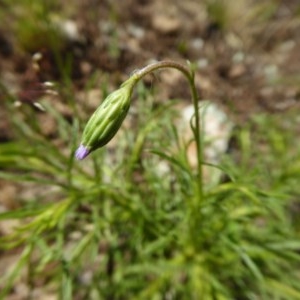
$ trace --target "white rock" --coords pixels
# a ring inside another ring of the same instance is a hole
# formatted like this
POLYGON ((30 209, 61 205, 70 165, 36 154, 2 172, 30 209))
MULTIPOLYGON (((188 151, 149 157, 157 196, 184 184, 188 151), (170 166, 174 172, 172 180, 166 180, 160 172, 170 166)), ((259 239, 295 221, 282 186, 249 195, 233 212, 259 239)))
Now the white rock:
MULTIPOLYGON (((218 165, 221 161, 222 156, 227 150, 230 138, 231 138, 233 127, 233 123, 219 105, 207 100, 199 102, 200 106, 200 110, 201 134, 203 134, 204 148, 204 162, 213 165, 218 165)), ((177 119, 175 124, 177 128, 179 136, 184 143, 190 145, 187 149, 187 156, 191 168, 196 169, 197 165, 197 151, 195 142, 189 143, 193 138, 193 134, 190 125, 190 121, 194 115, 194 108, 192 104, 183 108, 179 106, 180 114, 178 119, 177 119)), ((223 172, 218 168, 211 166, 203 165, 203 179, 206 187, 214 186, 219 183, 223 172)), ((170 175, 170 169, 169 164, 165 161, 160 161, 157 165, 157 169, 160 175, 165 176, 170 175)))
MULTIPOLYGON (((205 162, 215 165, 219 164, 223 155, 227 150, 229 141, 232 134, 233 127, 233 123, 219 105, 210 101, 200 101, 200 115, 201 129, 204 139, 204 156, 205 162)), ((181 111, 181 118, 178 123, 180 125, 178 129, 180 134, 183 135, 185 141, 190 141, 193 137, 189 122, 194 115, 194 109, 193 105, 189 105, 181 111)), ((217 168, 208 166, 204 166, 204 182, 210 185, 213 185, 219 182, 222 172, 217 168)), ((192 142, 188 150, 188 157, 191 167, 196 168, 197 164, 196 144, 192 142)))

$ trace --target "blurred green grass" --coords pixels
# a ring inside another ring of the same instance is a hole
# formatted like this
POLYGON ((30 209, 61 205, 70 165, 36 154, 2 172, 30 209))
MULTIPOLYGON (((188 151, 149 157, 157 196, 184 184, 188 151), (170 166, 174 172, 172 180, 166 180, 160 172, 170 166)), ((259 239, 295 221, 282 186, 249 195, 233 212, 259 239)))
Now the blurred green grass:
POLYGON ((45 287, 50 281, 60 299, 164 299, 168 296, 177 299, 299 299, 299 214, 293 208, 299 205, 297 184, 300 174, 298 164, 300 154, 295 137, 299 118, 291 112, 282 123, 283 116, 256 115, 247 127, 237 128, 235 133, 236 145, 234 152, 225 155, 221 167, 227 175, 223 182, 207 190, 198 211, 191 211, 188 204, 194 196, 193 171, 182 157, 184 151, 172 124, 176 111, 169 105, 158 110, 153 106, 153 97, 141 86, 136 96, 145 98, 136 104, 139 111, 133 128, 123 128, 118 135, 114 146, 97 151, 87 160, 80 163, 74 161, 74 154, 82 121, 75 113, 71 123, 45 102, 41 102, 48 114, 56 119, 61 148, 42 134, 35 109, 26 105, 16 109, 8 96, 7 101, 11 117, 11 125, 14 130, 14 140, 0 146, 1 178, 22 183, 30 182, 49 191, 46 198, 33 194, 31 199, 21 199, 21 208, 0 214, 0 221, 15 219, 21 220, 20 226, 11 234, 0 238, 2 249, 6 251, 17 246, 23 248, 15 267, 5 274, 1 281, 3 298, 23 271, 27 270, 27 278, 34 290, 36 280, 41 279, 47 266, 54 265, 44 282, 45 287), (158 166, 162 162, 168 166, 168 173, 160 173, 158 166), (174 153, 174 141, 178 148, 174 153), (170 160, 167 153, 173 153, 170 160))

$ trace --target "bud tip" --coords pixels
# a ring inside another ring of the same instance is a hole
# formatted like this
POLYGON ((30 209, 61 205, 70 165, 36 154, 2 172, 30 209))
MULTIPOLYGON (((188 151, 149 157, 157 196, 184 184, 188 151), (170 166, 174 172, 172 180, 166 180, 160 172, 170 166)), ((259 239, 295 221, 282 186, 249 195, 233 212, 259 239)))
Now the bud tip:
POLYGON ((81 144, 78 148, 75 153, 75 156, 77 160, 83 160, 90 152, 85 146, 81 144))

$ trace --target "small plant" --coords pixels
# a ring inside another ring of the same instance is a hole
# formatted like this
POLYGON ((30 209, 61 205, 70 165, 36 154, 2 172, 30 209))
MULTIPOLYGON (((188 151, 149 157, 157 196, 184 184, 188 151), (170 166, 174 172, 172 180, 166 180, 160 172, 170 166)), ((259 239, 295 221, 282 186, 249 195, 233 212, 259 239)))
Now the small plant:
MULTIPOLYGON (((142 79, 146 75, 161 68, 173 68, 179 70, 184 75, 185 75, 190 85, 195 114, 195 122, 191 124, 197 149, 197 178, 200 191, 202 191, 202 147, 200 133, 200 128, 199 107, 197 91, 194 81, 194 72, 192 68, 189 69, 178 63, 171 61, 164 61, 151 64, 142 69, 135 72, 127 81, 122 84, 121 88, 108 96, 93 115, 90 119, 83 134, 83 139, 82 143, 77 151, 76 158, 81 159, 87 156, 90 152, 105 145, 116 133, 120 127, 129 109, 131 99, 132 91, 137 82, 142 79)), ((202 192, 198 195, 200 196, 202 192)))
POLYGON ((19 258, 11 268, 2 274, 0 284, 0 299, 5 299, 22 275, 28 287, 28 297, 38 293, 38 287, 43 286, 48 293, 62 299, 198 299, 208 300, 239 299, 300 299, 299 270, 300 261, 299 252, 300 248, 299 235, 290 221, 287 211, 287 195, 279 192, 265 192, 261 176, 262 164, 252 163, 256 148, 251 144, 250 131, 245 127, 237 135, 241 150, 241 157, 238 164, 228 157, 222 165, 215 166, 204 161, 201 127, 198 98, 194 80, 194 70, 177 63, 168 61, 155 63, 136 71, 123 85, 104 100, 85 126, 80 146, 76 150, 81 120, 75 112, 71 124, 45 101, 41 104, 58 125, 59 144, 63 151, 43 135, 35 112, 26 106, 17 114, 13 105, 14 99, 4 90, 9 106, 17 139, 0 147, 1 178, 48 187, 49 195, 40 192, 23 202, 21 209, 0 213, 0 221, 13 219, 22 221, 12 233, 0 237, 0 246, 2 250, 19 249, 19 258), (138 97, 146 92, 139 82, 145 75, 163 68, 175 68, 184 74, 190 86, 194 108, 194 116, 190 123, 197 149, 197 166, 194 170, 189 164, 186 151, 189 142, 183 143, 172 121, 170 105, 165 105, 155 110, 150 100, 145 101, 137 106, 142 117, 137 118, 135 127, 122 131, 122 123, 129 112, 134 87, 138 87, 138 97), (204 164, 222 169, 227 179, 213 187, 204 185, 202 168, 204 164), (114 148, 104 147, 119 130, 117 144, 114 148), (162 161, 168 164, 167 172, 159 172, 158 167, 162 161), (79 164, 74 158, 81 160, 90 154, 90 158, 79 164))
MULTIPOLYGON (((76 157, 81 160, 93 151, 109 142, 119 129, 129 109, 133 88, 142 77, 156 70, 163 68, 175 68, 185 75, 189 83, 191 89, 192 99, 194 106, 194 122, 191 121, 191 125, 197 150, 197 174, 190 174, 189 180, 191 181, 192 193, 190 193, 189 200, 187 238, 186 244, 189 254, 185 253, 181 259, 186 260, 190 254, 195 259, 199 254, 199 261, 202 256, 201 249, 206 242, 203 237, 199 237, 200 232, 204 233, 207 230, 202 227, 207 221, 204 213, 206 209, 210 210, 210 193, 218 195, 220 202, 222 202, 222 193, 210 191, 204 194, 203 177, 202 179, 203 151, 200 123, 200 117, 197 92, 194 80, 194 72, 192 68, 189 69, 177 63, 169 61, 155 63, 135 72, 132 77, 122 84, 121 88, 108 96, 89 120, 84 131, 81 145, 76 152, 76 157)), ((258 217, 261 213, 263 217, 269 205, 260 205, 260 201, 255 192, 241 185, 233 183, 221 185, 217 188, 228 190, 229 193, 240 193, 246 197, 245 202, 251 201, 246 209, 242 206, 238 208, 231 207, 232 212, 217 214, 217 208, 213 206, 216 210, 216 214, 220 218, 214 226, 216 231, 221 230, 214 233, 226 245, 232 249, 260 284, 261 293, 265 297, 272 294, 272 289, 285 289, 279 282, 270 278, 265 281, 264 276, 259 267, 256 261, 262 255, 267 255, 266 249, 273 248, 272 243, 263 247, 252 257, 251 250, 252 245, 248 250, 247 241, 244 246, 236 244, 231 238, 220 235, 220 232, 228 225, 226 219, 236 214, 237 220, 241 221, 240 226, 243 226, 244 220, 252 216, 258 217)), ((209 280, 209 270, 204 271, 194 262, 193 271, 188 276, 191 283, 195 280, 190 297, 194 299, 223 299, 222 292, 225 292, 220 282, 215 281, 215 287, 212 281, 206 288, 202 280, 209 280)), ((286 289, 285 293, 299 297, 300 293, 286 289)), ((179 164, 174 157, 167 157, 172 163, 179 164)), ((300 242, 295 242, 296 248, 300 248, 300 242)), ((252 240, 254 231, 253 233, 249 233, 252 240)), ((211 218, 214 213, 212 210, 210 216, 211 218)), ((287 296, 283 292, 282 298, 287 296)), ((166 157, 164 153, 160 156, 166 157)))

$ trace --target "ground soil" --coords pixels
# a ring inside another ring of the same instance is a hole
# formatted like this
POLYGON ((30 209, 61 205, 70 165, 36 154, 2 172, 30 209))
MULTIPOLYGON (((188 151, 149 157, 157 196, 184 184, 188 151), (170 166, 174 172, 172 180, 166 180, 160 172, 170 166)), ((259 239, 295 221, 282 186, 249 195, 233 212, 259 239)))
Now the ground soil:
MULTIPOLYGON (((234 112, 239 120, 245 120, 252 114, 260 111, 277 112, 298 107, 299 97, 300 37, 297 1, 281 1, 269 17, 264 19, 260 14, 254 15, 255 3, 249 6, 250 1, 241 1, 244 5, 236 6, 231 2, 229 11, 225 11, 226 19, 222 24, 209 13, 202 1, 145 0, 109 1, 90 0, 77 2, 76 6, 69 12, 66 7, 66 17, 61 13, 59 26, 66 33, 58 49, 62 61, 70 60, 70 70, 74 91, 78 92, 84 87, 95 71, 99 71, 108 74, 112 86, 117 85, 135 70, 154 60, 170 59, 182 62, 188 60, 198 65, 197 80, 201 99, 209 99, 223 104, 234 112)), ((36 36, 19 39, 14 33, 13 26, 8 26, 8 30, 0 29, 0 61, 1 81, 21 102, 33 102, 38 100, 44 92, 39 83, 46 81, 62 82, 62 74, 57 61, 46 36, 36 36), (43 55, 35 64, 32 59, 37 52, 43 55)), ((180 76, 171 75, 159 78, 165 97, 180 97, 188 99, 189 93, 185 81, 180 76)), ((1 137, 5 140, 6 124, 1 117, 1 137)), ((5 20, 9 24, 11 19, 19 15, 11 13, 5 20)), ((272 1, 264 1, 266 5, 272 1)))

